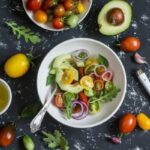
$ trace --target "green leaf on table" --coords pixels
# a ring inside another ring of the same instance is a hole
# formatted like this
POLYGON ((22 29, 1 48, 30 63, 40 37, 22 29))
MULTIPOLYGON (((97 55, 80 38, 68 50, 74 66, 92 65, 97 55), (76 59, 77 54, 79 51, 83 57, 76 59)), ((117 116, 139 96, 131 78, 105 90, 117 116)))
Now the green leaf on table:
POLYGON ((38 103, 35 103, 31 104, 25 107, 22 111, 20 117, 23 118, 27 118, 32 117, 36 115, 40 107, 40 104, 38 103))
POLYGON ((44 134, 43 141, 47 144, 48 148, 52 148, 52 149, 56 148, 60 148, 60 150, 69 150, 68 142, 66 138, 57 130, 55 130, 54 133, 48 133, 44 131, 42 131, 43 136, 44 134))
POLYGON ((25 42, 29 42, 29 40, 32 44, 36 44, 41 42, 41 40, 40 36, 31 31, 32 30, 24 26, 20 26, 16 23, 12 21, 7 21, 5 22, 8 27, 10 27, 14 35, 16 35, 17 39, 20 39, 22 37, 24 38, 25 42))
POLYGON ((104 56, 100 55, 99 55, 98 59, 100 65, 101 64, 107 67, 109 66, 109 62, 108 61, 104 56))

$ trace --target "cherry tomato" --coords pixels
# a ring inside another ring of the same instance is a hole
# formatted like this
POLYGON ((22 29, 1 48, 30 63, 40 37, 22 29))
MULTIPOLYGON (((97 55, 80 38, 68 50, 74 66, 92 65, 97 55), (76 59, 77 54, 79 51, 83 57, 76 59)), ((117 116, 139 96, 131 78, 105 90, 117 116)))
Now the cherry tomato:
POLYGON ((139 39, 135 37, 128 37, 124 39, 123 39, 120 44, 120 47, 123 51, 128 52, 132 52, 137 51, 140 47, 141 43, 139 39))
POLYGON ((40 23, 46 23, 48 19, 47 13, 45 11, 41 10, 37 10, 34 15, 35 20, 40 23))
POLYGON ((10 124, 8 124, 4 126, 0 131, 0 147, 6 147, 13 143, 13 142, 15 138, 15 129, 14 125, 10 124))
POLYGON ((79 94, 79 98, 85 103, 87 104, 88 102, 88 97, 83 93, 85 92, 80 92, 79 94))
POLYGON ((144 130, 150 130, 150 120, 148 116, 143 113, 139 113, 136 118, 137 118, 137 122, 140 128, 144 130))
POLYGON ((53 19, 52 22, 52 26, 57 29, 59 29, 64 28, 64 24, 62 20, 62 18, 58 17, 57 17, 53 19))
POLYGON ((88 90, 93 88, 94 86, 93 80, 92 77, 91 77, 87 75, 88 76, 83 76, 80 80, 80 84, 83 89, 88 90))
POLYGON ((79 0, 77 7, 77 11, 76 9, 77 13, 81 14, 84 13, 85 9, 85 8, 84 4, 80 1, 79 0))
POLYGON ((73 0, 65 0, 63 6, 64 4, 64 8, 67 10, 72 10, 74 6, 74 4, 73 0))
POLYGON ((54 16, 56 17, 60 17, 64 16, 65 12, 65 9, 63 5, 60 4, 58 5, 54 8, 54 16))
POLYGON ((26 6, 28 10, 35 11, 39 9, 40 9, 41 5, 41 0, 28 0, 26 6))
POLYGON ((46 10, 53 6, 57 4, 57 1, 55 0, 44 0, 42 4, 42 8, 45 10, 46 10))
POLYGON ((84 75, 84 67, 80 67, 78 68, 79 76, 81 79, 84 75))
POLYGON ((136 122, 136 117, 132 114, 128 113, 124 115, 123 115, 119 121, 119 129, 121 133, 127 134, 131 132, 135 129, 137 123, 136 122))
POLYGON ((54 105, 59 108, 63 108, 63 101, 62 94, 61 93, 57 93, 54 99, 54 105))
POLYGON ((68 69, 65 69, 63 74, 62 79, 63 84, 71 84, 73 81, 74 77, 74 73, 72 68, 68 69))
POLYGON ((97 80, 95 80, 94 83, 94 88, 96 91, 100 91, 100 90, 104 89, 104 81, 101 79, 97 80))

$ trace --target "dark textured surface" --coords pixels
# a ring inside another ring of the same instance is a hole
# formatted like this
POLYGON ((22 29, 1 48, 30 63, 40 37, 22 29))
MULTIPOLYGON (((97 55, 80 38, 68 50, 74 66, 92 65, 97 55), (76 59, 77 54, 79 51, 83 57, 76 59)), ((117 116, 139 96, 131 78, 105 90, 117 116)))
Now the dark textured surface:
MULTIPOLYGON (((69 140, 70 150, 121 150, 150 150, 150 141, 149 143, 150 132, 144 132, 137 128, 133 133, 128 135, 123 138, 123 143, 119 145, 115 145, 105 140, 104 135, 107 134, 117 134, 117 125, 118 119, 124 112, 134 112, 132 113, 145 112, 150 116, 150 98, 138 81, 135 75, 135 70, 138 68, 142 68, 150 78, 150 70, 147 66, 135 64, 132 58, 132 54, 125 54, 114 47, 114 44, 120 39, 126 36, 134 35, 140 38, 142 42, 142 45, 139 52, 141 55, 146 56, 148 61, 150 60, 150 17, 150 0, 138 0, 140 1, 132 0, 130 2, 133 7, 133 19, 131 27, 125 32, 118 36, 109 37, 103 36, 98 33, 97 18, 98 12, 106 1, 107 0, 94 0, 92 8, 90 12, 86 18, 77 28, 62 32, 49 32, 38 27, 32 23, 25 13, 22 7, 21 0, 1 0, 0 3, 0 77, 6 80, 10 84, 13 94, 13 99, 12 104, 8 111, 4 115, 0 116, 0 123, 1 125, 8 121, 16 121, 20 112, 24 106, 26 106, 32 102, 39 100, 36 89, 36 79, 37 71, 41 61, 49 50, 59 43, 65 40, 78 37, 87 37, 99 40, 112 48, 118 55, 121 59, 125 67, 127 75, 128 81, 127 93, 123 104, 115 116, 104 124, 90 129, 74 129, 62 125, 57 122, 48 115, 45 117, 42 128, 51 131, 58 129, 63 132, 68 139, 69 140), (35 54, 40 56, 36 61, 36 68, 31 69, 25 76, 19 79, 11 79, 6 76, 3 71, 3 66, 6 59, 13 54, 20 52, 27 53, 32 46, 35 54), (17 41, 8 28, 4 24, 5 20, 12 20, 31 28, 34 31, 39 33, 43 40, 42 43, 35 45, 27 44, 22 40, 17 41)), ((29 125, 30 119, 25 120, 17 120, 17 137, 14 143, 8 148, 5 150, 23 150, 20 138, 24 133, 26 133, 32 136, 36 144, 36 150, 47 150, 43 142, 42 142, 40 133, 34 134, 30 134, 29 125)))

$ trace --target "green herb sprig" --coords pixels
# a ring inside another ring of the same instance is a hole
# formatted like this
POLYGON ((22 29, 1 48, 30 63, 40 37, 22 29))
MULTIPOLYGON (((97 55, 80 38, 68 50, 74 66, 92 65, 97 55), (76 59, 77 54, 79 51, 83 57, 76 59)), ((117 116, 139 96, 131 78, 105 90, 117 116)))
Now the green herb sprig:
POLYGON ((24 26, 20 26, 16 23, 12 21, 6 21, 6 23, 5 21, 6 25, 12 29, 13 34, 17 36, 17 39, 20 39, 22 37, 24 38, 25 42, 29 42, 29 40, 32 44, 36 44, 41 42, 41 39, 38 35, 31 31, 32 30, 24 26))

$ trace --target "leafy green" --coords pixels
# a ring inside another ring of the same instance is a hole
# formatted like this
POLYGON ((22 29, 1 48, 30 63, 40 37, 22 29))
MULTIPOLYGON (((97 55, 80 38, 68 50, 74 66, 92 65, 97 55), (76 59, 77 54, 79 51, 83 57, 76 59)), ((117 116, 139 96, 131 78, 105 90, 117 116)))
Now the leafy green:
POLYGON ((36 115, 40 107, 40 104, 38 103, 35 103, 31 104, 25 107, 22 111, 20 117, 23 118, 27 118, 32 117, 36 115))
POLYGON ((110 101, 112 101, 112 99, 116 97, 118 93, 119 91, 120 93, 120 89, 115 86, 113 86, 113 87, 110 91, 106 91, 106 90, 102 92, 101 93, 99 96, 100 97, 94 97, 90 98, 90 103, 95 103, 93 102, 100 101, 102 103, 106 103, 110 101))
POLYGON ((66 138, 57 130, 56 129, 52 135, 52 133, 48 133, 44 131, 42 131, 42 132, 45 137, 44 136, 43 140, 48 146, 48 148, 52 148, 52 149, 56 148, 60 148, 60 150, 69 150, 68 142, 66 138))
POLYGON ((70 119, 72 114, 72 102, 75 98, 75 94, 69 92, 65 92, 64 95, 64 109, 63 110, 67 119, 70 119))
POLYGON ((17 36, 17 39, 21 39, 19 38, 24 37, 25 41, 28 42, 30 41, 32 44, 36 44, 41 42, 41 39, 38 35, 31 31, 31 29, 27 28, 24 26, 20 26, 16 23, 12 21, 6 21, 6 23, 5 21, 6 25, 12 29, 13 34, 17 36))
POLYGON ((54 83, 55 82, 56 74, 49 74, 47 78, 46 85, 50 85, 54 83))
POLYGON ((107 67, 109 66, 109 62, 108 61, 104 56, 100 55, 99 55, 98 59, 99 63, 107 67))

